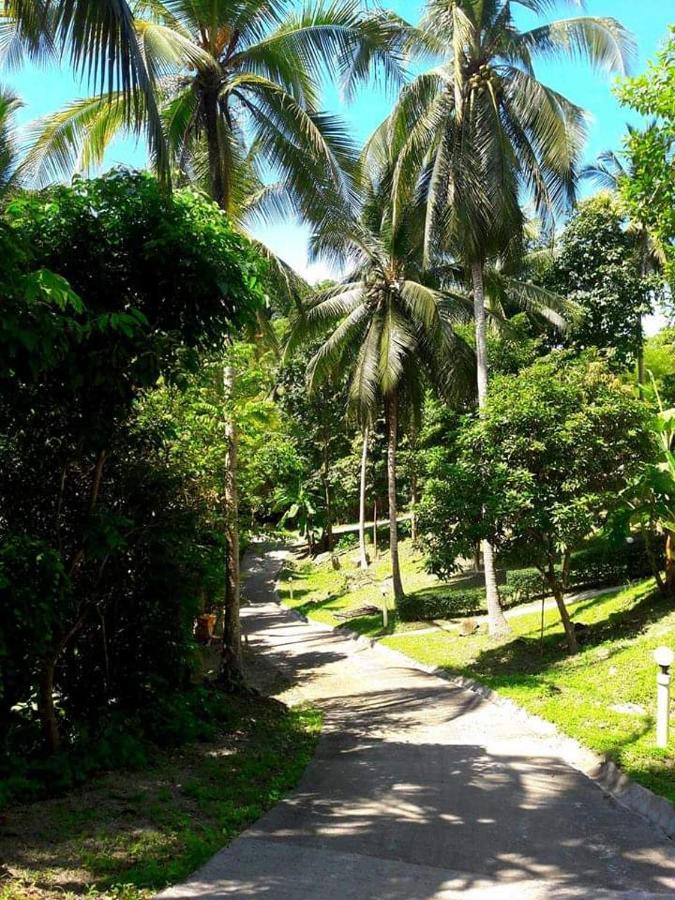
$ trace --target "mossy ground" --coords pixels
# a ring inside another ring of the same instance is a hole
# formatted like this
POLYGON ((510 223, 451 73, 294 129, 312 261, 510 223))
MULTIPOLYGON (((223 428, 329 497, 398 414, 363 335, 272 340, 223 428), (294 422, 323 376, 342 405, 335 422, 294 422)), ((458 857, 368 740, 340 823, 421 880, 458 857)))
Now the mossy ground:
POLYGON ((182 880, 271 807, 296 784, 314 752, 320 728, 320 713, 310 709, 289 709, 275 700, 256 697, 232 698, 230 713, 216 740, 161 753, 152 767, 139 772, 119 771, 100 778, 66 796, 9 810, 0 825, 0 900, 28 900, 80 896, 121 900, 147 900, 165 885, 182 880))

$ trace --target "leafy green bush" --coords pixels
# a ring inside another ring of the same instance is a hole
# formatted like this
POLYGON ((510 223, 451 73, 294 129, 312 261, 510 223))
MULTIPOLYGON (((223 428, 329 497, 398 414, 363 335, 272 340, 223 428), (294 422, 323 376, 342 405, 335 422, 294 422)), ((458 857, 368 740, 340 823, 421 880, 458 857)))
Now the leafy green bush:
MULTIPOLYGON (((616 585, 650 576, 651 570, 643 539, 639 538, 618 545, 599 537, 572 555, 569 576, 569 590, 616 585)), ((404 621, 427 621, 485 612, 485 592, 483 587, 448 587, 446 593, 426 591, 406 596, 398 609, 401 617, 404 621)), ((532 601, 551 594, 550 588, 546 580, 536 568, 524 568, 507 571, 506 582, 498 587, 500 598, 504 607, 511 607, 532 601)))
POLYGON ((221 428, 222 404, 212 411, 202 403, 186 429, 187 405, 181 403, 193 375, 210 353, 219 352, 232 328, 253 317, 264 301, 260 257, 214 204, 192 191, 168 192, 149 174, 114 171, 103 177, 16 196, 0 213, 0 250, 7 242, 17 250, 0 256, 0 291, 4 310, 0 326, 0 771, 7 776, 7 760, 39 768, 46 752, 55 759, 51 779, 57 786, 84 772, 135 758, 135 731, 116 730, 116 721, 135 722, 142 710, 146 721, 138 727, 141 743, 149 733, 160 742, 171 742, 203 732, 196 710, 160 712, 168 700, 190 689, 198 659, 192 628, 201 603, 221 592, 224 579, 223 512, 214 495, 222 483, 208 477, 219 465, 208 430, 200 427, 211 414, 221 428))
POLYGON ((358 535, 352 532, 348 532, 338 536, 334 546, 335 551, 339 553, 340 552, 348 551, 358 546, 358 535))
POLYGON ((400 617, 403 621, 428 621, 436 619, 446 619, 480 612, 484 609, 485 601, 485 590, 480 587, 448 589, 445 593, 427 591, 414 594, 406 595, 400 603, 398 609, 400 617))
POLYGON ((20 750, 0 758, 0 809, 11 802, 27 802, 62 793, 85 782, 99 772, 122 768, 135 769, 145 767, 159 748, 173 747, 196 741, 213 739, 220 728, 227 727, 236 714, 226 694, 214 689, 196 687, 181 693, 160 697, 146 708, 132 713, 109 712, 95 730, 82 725, 76 739, 68 749, 45 758, 34 758, 21 754, 20 750))
POLYGON ((540 572, 533 568, 527 568, 507 572, 506 584, 498 588, 503 605, 507 607, 529 602, 529 601, 546 594, 549 590, 540 572))

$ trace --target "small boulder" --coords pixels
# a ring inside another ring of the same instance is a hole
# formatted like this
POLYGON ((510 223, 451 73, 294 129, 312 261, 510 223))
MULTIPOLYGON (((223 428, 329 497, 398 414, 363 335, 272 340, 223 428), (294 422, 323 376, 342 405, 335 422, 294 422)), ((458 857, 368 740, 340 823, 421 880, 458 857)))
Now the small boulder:
POLYGON ((468 618, 461 621, 459 627, 459 633, 460 637, 470 636, 476 633, 480 629, 480 624, 475 618, 468 618))

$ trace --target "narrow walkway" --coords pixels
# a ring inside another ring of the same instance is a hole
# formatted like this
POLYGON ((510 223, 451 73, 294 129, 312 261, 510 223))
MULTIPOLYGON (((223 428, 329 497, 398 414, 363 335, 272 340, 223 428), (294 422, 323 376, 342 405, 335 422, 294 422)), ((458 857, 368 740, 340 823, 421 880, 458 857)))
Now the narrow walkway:
POLYGON ((292 679, 295 698, 318 704, 325 714, 324 730, 316 756, 297 789, 185 883, 160 895, 165 898, 259 897, 268 900, 426 900, 430 898, 517 898, 647 898, 675 896, 675 854, 671 842, 661 839, 647 822, 621 808, 586 777, 564 763, 546 739, 506 716, 504 710, 440 679, 411 669, 320 625, 303 623, 273 601, 273 586, 282 554, 272 549, 259 559, 249 558, 245 626, 250 644, 292 679))

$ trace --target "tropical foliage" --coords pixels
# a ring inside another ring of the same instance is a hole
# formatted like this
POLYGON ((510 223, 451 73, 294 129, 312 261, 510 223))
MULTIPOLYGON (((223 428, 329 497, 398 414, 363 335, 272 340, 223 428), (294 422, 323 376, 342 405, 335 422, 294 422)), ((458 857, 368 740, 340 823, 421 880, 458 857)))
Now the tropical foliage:
POLYGON ((153 413, 152 392, 159 379, 179 387, 198 363, 198 354, 219 347, 228 331, 263 303, 259 260, 245 241, 234 232, 214 205, 189 192, 167 195, 150 175, 113 173, 102 178, 15 199, 7 207, 2 224, 22 252, 3 266, 3 293, 7 302, 2 324, 0 528, 2 540, 0 646, 0 691, 4 740, 19 753, 39 746, 35 705, 44 742, 52 751, 76 741, 81 730, 104 724, 113 710, 123 713, 188 684, 194 662, 193 623, 202 590, 216 591, 223 577, 222 540, 217 534, 218 502, 214 504, 203 465, 191 476, 191 462, 166 453, 174 438, 171 420, 153 413))
MULTIPOLYGON (((671 328, 646 338, 648 315, 668 305, 673 266, 673 34, 646 73, 620 82, 620 100, 654 121, 628 132, 624 151, 610 150, 584 168, 585 112, 537 77, 539 61, 569 58, 622 75, 633 54, 633 40, 616 19, 581 16, 540 24, 552 4, 537 0, 427 0, 419 25, 353 0, 296 5, 291 0, 0 0, 0 60, 10 66, 46 60, 71 66, 91 92, 21 131, 15 125, 22 98, 0 87, 0 653, 0 797, 36 797, 118 764, 144 765, 151 746, 207 736, 228 717, 224 690, 248 691, 239 613, 240 559, 256 538, 297 532, 311 557, 327 551, 322 575, 344 598, 355 583, 367 601, 394 592, 392 631, 407 621, 487 612, 486 653, 499 653, 510 640, 504 606, 553 595, 571 652, 579 635, 564 597, 571 586, 620 582, 650 568, 665 597, 673 595, 675 346, 671 328), (310 258, 329 265, 335 279, 313 287, 244 230, 291 216, 308 225, 310 258), (391 112, 360 148, 342 119, 323 108, 323 87, 334 82, 347 102, 373 77, 396 91, 391 112), (144 137, 153 174, 116 170, 89 180, 121 133, 144 137), (592 177, 605 191, 577 203, 580 177, 592 177), (378 560, 378 517, 388 528, 388 556, 378 560)), ((315 596, 294 598, 308 611, 315 596)))
POLYGON ((626 149, 631 167, 631 177, 623 179, 621 185, 622 194, 634 218, 649 227, 667 254, 671 280, 675 258, 674 242, 675 238, 675 187, 673 149, 675 145, 675 28, 671 27, 669 34, 655 61, 649 64, 647 72, 625 81, 616 91, 622 103, 653 119, 646 128, 630 130, 626 140, 626 149))
POLYGON ((654 451, 645 410, 632 391, 621 384, 597 357, 557 352, 513 376, 497 376, 481 418, 467 421, 457 437, 455 447, 438 458, 422 504, 421 526, 432 557, 448 560, 467 555, 477 540, 488 539, 502 553, 537 568, 548 583, 558 605, 571 652, 577 651, 577 639, 563 599, 572 551, 591 533, 602 527, 609 512, 617 507, 619 496, 640 469, 643 460, 654 460, 654 451))

